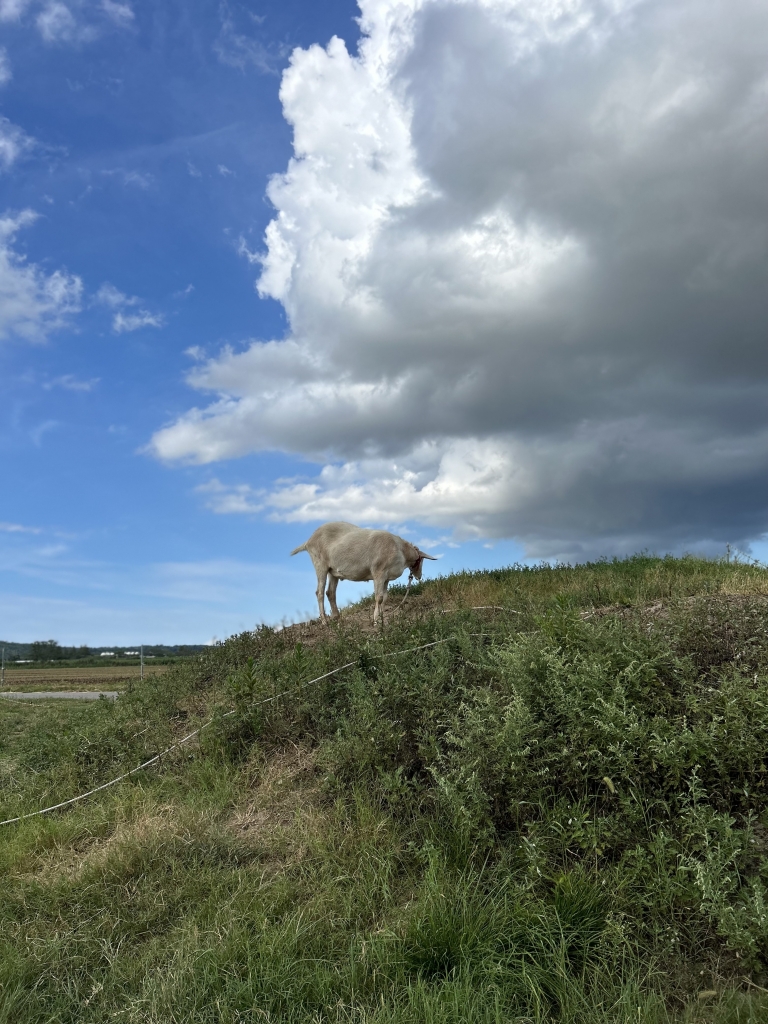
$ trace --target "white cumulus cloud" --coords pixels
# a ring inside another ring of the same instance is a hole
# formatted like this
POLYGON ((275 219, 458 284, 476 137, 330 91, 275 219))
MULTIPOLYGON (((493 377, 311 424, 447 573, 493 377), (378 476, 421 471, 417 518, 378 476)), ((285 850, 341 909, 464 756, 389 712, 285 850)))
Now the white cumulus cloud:
POLYGON ((27 341, 42 341, 51 332, 64 326, 70 317, 80 309, 83 285, 81 279, 62 270, 47 274, 38 266, 28 262, 13 249, 13 242, 18 231, 35 221, 37 215, 30 209, 15 215, 7 213, 0 218, 0 341, 16 336, 27 341))
MULTIPOLYGON (((353 518, 374 522, 416 519, 469 536, 517 536, 532 553, 563 554, 748 539, 768 531, 768 358, 764 271, 768 256, 768 71, 768 8, 759 0, 611 0, 362 0, 360 53, 350 55, 340 39, 294 52, 279 93, 294 134, 294 158, 268 189, 275 211, 260 253, 242 252, 260 264, 259 293, 283 303, 291 326, 286 338, 223 351, 190 371, 189 384, 216 397, 155 434, 152 448, 160 458, 204 463, 274 448, 324 465, 318 475, 279 485, 255 503, 286 519, 353 518)), ((252 510, 253 497, 242 491, 243 512, 252 510)))

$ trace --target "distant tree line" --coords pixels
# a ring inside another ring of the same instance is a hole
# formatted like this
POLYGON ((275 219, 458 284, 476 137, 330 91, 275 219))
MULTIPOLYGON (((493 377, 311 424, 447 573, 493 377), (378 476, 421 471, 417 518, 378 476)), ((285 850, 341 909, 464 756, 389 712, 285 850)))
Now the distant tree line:
POLYGON ((29 657, 34 661, 55 661, 68 659, 89 657, 92 653, 91 649, 85 645, 77 647, 63 647, 54 639, 43 641, 36 641, 29 644, 29 657))
MULTIPOLYGON (((5 661, 28 660, 39 662, 45 662, 82 659, 99 656, 104 652, 111 652, 120 657, 127 651, 140 651, 140 644, 109 647, 90 647, 86 645, 74 646, 62 646, 55 639, 34 641, 30 643, 20 643, 0 640, 0 646, 5 648, 5 661)), ((144 645, 144 657, 189 657, 205 649, 205 645, 144 645)))

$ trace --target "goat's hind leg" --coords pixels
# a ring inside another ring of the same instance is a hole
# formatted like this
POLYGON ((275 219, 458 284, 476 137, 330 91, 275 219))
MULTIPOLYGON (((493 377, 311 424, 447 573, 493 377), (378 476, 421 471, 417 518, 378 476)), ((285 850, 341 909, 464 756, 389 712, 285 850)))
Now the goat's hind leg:
POLYGON ((340 579, 329 572, 327 594, 331 611, 331 615, 333 619, 338 619, 340 616, 336 601, 336 591, 339 580, 340 579))
POLYGON ((387 595, 388 580, 385 578, 378 578, 374 580, 374 607, 373 624, 376 625, 379 621, 383 627, 384 621, 383 610, 387 595))
POLYGON ((316 594, 318 602, 319 611, 322 622, 327 624, 328 620, 325 612, 324 597, 325 586, 328 573, 326 569, 316 566, 317 580, 317 587, 316 594))

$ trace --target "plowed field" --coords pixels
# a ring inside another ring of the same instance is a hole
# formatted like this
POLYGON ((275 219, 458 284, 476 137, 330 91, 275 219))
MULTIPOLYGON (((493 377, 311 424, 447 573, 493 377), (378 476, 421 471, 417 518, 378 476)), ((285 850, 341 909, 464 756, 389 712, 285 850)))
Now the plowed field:
MULTIPOLYGON (((119 689, 140 677, 140 666, 114 666, 75 667, 5 668, 5 688, 13 690, 79 690, 119 689)), ((162 673, 167 669, 167 665, 145 665, 145 675, 162 673)))

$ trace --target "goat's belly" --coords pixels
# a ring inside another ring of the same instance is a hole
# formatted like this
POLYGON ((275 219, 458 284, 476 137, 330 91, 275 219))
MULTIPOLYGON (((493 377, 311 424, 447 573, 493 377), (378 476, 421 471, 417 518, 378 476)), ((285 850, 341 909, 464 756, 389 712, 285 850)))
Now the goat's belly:
POLYGON ((345 568, 332 567, 330 571, 332 575, 341 581, 345 580, 350 581, 359 582, 370 581, 372 577, 369 572, 365 571, 361 573, 345 568))

